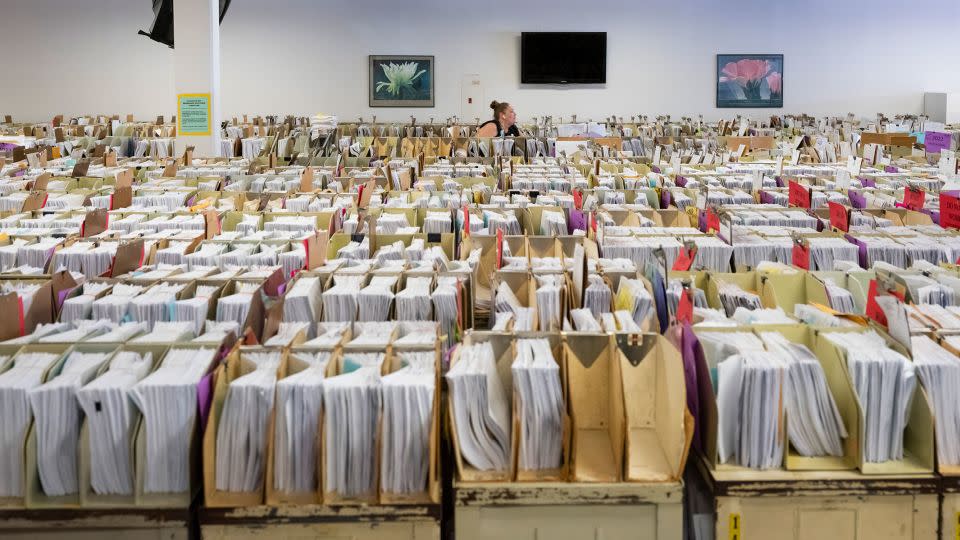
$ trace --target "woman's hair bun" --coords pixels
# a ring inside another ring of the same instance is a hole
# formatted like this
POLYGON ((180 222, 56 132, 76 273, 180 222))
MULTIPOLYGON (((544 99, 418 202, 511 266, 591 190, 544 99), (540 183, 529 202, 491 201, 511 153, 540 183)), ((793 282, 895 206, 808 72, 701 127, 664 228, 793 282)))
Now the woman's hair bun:
POLYGON ((495 100, 490 103, 490 108, 496 110, 500 104, 498 101, 495 100))

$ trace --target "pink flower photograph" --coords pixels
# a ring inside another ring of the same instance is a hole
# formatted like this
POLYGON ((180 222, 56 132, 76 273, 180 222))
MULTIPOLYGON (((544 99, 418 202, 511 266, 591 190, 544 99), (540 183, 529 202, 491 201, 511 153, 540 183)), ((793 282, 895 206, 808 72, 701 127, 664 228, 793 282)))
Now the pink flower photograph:
POLYGON ((783 106, 783 55, 763 55, 717 54, 717 108, 749 107, 762 108, 779 108, 783 106))

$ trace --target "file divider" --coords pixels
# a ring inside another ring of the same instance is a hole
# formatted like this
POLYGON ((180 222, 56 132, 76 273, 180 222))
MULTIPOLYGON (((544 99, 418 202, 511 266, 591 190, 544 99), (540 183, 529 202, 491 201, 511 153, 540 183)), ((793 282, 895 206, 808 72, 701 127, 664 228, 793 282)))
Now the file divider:
MULTIPOLYGON (((27 508, 28 494, 33 487, 39 483, 39 478, 33 478, 37 475, 36 463, 36 451, 35 422, 31 414, 31 419, 25 432, 20 455, 23 497, 0 497, 0 509, 11 508, 27 508)), ((45 345, 31 344, 22 347, 19 351, 6 366, 3 371, 7 371, 16 364, 18 356, 33 353, 48 353, 57 355, 58 359, 52 363, 43 375, 41 380, 44 384, 59 374, 67 357, 73 349, 74 345, 62 344, 55 344, 45 345)))
MULTIPOLYGON (((25 499, 27 508, 79 508, 81 504, 81 493, 84 487, 82 482, 83 476, 84 435, 86 423, 85 418, 82 422, 80 438, 77 449, 78 453, 78 483, 80 487, 77 493, 68 494, 61 496, 49 496, 44 493, 38 469, 36 421, 35 419, 26 440, 25 465, 26 484, 25 499)), ((65 345, 57 345, 57 347, 66 347, 71 350, 63 356, 59 369, 63 368, 63 364, 73 352, 85 353, 103 353, 108 354, 94 377, 99 377, 108 369, 110 361, 120 348, 114 344, 79 344, 71 346, 65 345)), ((51 374, 47 380, 51 379, 57 375, 51 374)))
MULTIPOLYGON (((451 439, 454 463, 458 478, 464 482, 509 482, 515 475, 512 465, 509 470, 497 471, 483 471, 474 467, 462 458, 455 422, 453 396, 447 391, 446 421, 448 426, 447 432, 451 439)), ((505 390, 513 387, 512 380, 511 366, 513 361, 513 333, 485 332, 471 332, 465 339, 465 344, 491 343, 496 361, 497 373, 505 390)), ((451 353, 450 367, 454 366, 459 360, 460 352, 459 346, 451 353)))
MULTIPOLYGON (((521 434, 523 429, 522 419, 519 413, 520 401, 515 386, 511 383, 512 411, 512 445, 511 460, 516 482, 564 482, 569 479, 571 426, 570 417, 568 412, 566 391, 564 388, 564 413, 562 419, 562 459, 560 467, 553 469, 528 470, 522 468, 519 458, 522 442, 521 434)), ((511 366, 516 360, 517 339, 545 339, 549 341, 554 360, 558 365, 561 383, 561 387, 566 387, 563 383, 566 379, 566 371, 563 361, 563 347, 561 335, 555 332, 530 334, 518 333, 511 344, 511 366)))
MULTIPOLYGON (((216 486, 217 436, 230 383, 246 374, 253 372, 257 366, 245 358, 245 353, 254 352, 253 350, 244 351, 242 347, 234 347, 224 362, 217 367, 214 373, 214 392, 208 420, 203 435, 203 470, 204 504, 209 507, 224 507, 255 506, 264 503, 264 496, 266 473, 261 479, 257 490, 249 492, 231 492, 218 490, 216 486)), ((269 456, 272 440, 269 436, 272 432, 276 412, 274 409, 270 415, 266 431, 267 437, 264 456, 269 456)), ((278 373, 281 377, 286 375, 289 360, 286 350, 282 354, 278 373)))
MULTIPOLYGON (((91 487, 91 474, 92 456, 90 450, 90 436, 88 422, 85 418, 81 428, 79 446, 79 505, 84 508, 132 508, 137 507, 135 492, 127 495, 96 494, 91 487)), ((169 345, 155 345, 127 344, 120 346, 114 354, 124 351, 129 351, 141 355, 149 353, 152 357, 152 365, 148 374, 154 371, 162 362, 166 353, 169 349, 169 345)), ((129 442, 130 447, 134 449, 136 442, 136 435, 139 431, 143 420, 138 411, 136 422, 132 430, 133 436, 129 442)), ((135 461, 131 470, 136 470, 136 454, 131 451, 131 459, 135 461)))
MULTIPOLYGON (((389 374, 400 369, 400 355, 405 352, 427 351, 432 352, 434 360, 434 391, 430 427, 429 442, 429 464, 426 488, 423 492, 411 494, 394 494, 384 491, 383 486, 379 485, 379 504, 399 506, 441 504, 442 467, 440 458, 441 438, 441 371, 441 342, 439 336, 432 347, 392 345, 384 362, 385 374, 389 374)), ((383 418, 381 414, 381 434, 383 418)), ((378 460, 380 456, 378 447, 378 460)))
MULTIPOLYGON (((137 506, 141 508, 161 508, 166 509, 189 508, 197 495, 203 490, 203 439, 205 428, 198 413, 191 430, 192 434, 188 451, 189 463, 188 469, 190 478, 188 491, 176 493, 147 493, 144 489, 146 469, 147 436, 146 427, 142 421, 137 432, 134 447, 135 483, 135 496, 137 506)), ((207 402, 202 402, 205 393, 198 390, 198 406, 202 410, 205 406, 209 412, 206 421, 208 426, 211 422, 213 411, 212 403, 218 380, 218 368, 240 343, 235 341, 231 343, 228 336, 227 340, 221 344, 199 385, 210 384, 209 393, 206 397, 207 402)), ((186 343, 169 347, 163 359, 176 355, 179 350, 209 349, 210 345, 186 343)), ((132 345, 127 345, 124 350, 145 350, 134 349, 132 345)), ((162 365, 162 360, 154 369, 154 371, 162 365)))
POLYGON ((625 419, 624 480, 630 482, 665 482, 681 480, 693 435, 693 418, 687 410, 682 359, 678 350, 663 335, 654 334, 616 334, 615 353, 622 379, 625 419))
MULTIPOLYGON (((863 456, 863 439, 865 435, 865 409, 858 396, 853 394, 857 415, 856 423, 847 426, 849 438, 858 438, 858 468, 863 475, 887 475, 927 474, 935 471, 934 430, 932 408, 925 390, 918 384, 911 403, 904 433, 904 459, 879 463, 866 462, 863 456)), ((816 329, 816 355, 836 358, 852 389, 853 385, 849 375, 844 351, 824 338, 824 334, 844 331, 844 329, 832 329, 816 329)), ((910 352, 882 332, 888 347, 910 358, 910 352)), ((852 328, 846 331, 863 331, 863 329, 852 328)))
POLYGON ((572 427, 570 461, 571 474, 570 479, 574 482, 620 482, 623 478, 625 419, 621 367, 613 353, 614 344, 608 334, 584 334, 567 334, 564 345, 565 384, 572 427))

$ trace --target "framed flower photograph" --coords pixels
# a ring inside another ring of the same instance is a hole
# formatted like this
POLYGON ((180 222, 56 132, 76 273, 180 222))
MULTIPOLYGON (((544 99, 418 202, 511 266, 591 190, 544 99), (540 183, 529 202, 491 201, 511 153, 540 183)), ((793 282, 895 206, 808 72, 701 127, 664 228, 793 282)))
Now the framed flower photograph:
POLYGON ((717 68, 716 107, 721 108, 783 108, 783 73, 784 59, 782 54, 717 54, 717 68))
POLYGON ((435 106, 434 85, 434 56, 425 56, 369 55, 369 107, 431 107, 435 106))

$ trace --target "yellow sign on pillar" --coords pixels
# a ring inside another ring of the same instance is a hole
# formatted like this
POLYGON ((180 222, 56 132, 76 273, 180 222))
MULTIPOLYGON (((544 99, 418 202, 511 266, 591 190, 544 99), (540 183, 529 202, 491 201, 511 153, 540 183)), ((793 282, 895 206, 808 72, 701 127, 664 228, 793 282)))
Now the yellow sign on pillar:
POLYGON ((211 105, 209 93, 200 93, 198 94, 178 94, 177 121, 177 136, 209 136, 211 132, 211 105))

